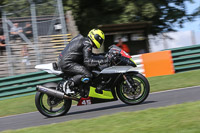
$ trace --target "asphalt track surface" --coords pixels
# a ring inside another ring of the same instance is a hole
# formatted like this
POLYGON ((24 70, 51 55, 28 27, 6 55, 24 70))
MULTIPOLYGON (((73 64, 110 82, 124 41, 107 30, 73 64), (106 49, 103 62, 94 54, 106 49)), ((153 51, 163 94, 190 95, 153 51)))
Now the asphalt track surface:
POLYGON ((0 117, 0 131, 2 131, 12 129, 19 129, 29 127, 44 125, 55 123, 57 123, 67 121, 81 119, 87 119, 96 117, 100 116, 113 114, 119 112, 129 112, 133 111, 144 110, 150 108, 154 108, 163 107, 176 104, 180 104, 185 102, 189 102, 196 101, 200 100, 200 86, 195 86, 197 87, 192 87, 186 88, 167 91, 152 93, 149 96, 142 104, 131 106, 125 104, 120 101, 110 102, 106 103, 96 104, 84 106, 72 106, 72 107, 68 113, 64 116, 53 118, 47 118, 42 115, 38 112, 34 112, 17 115, 10 116, 4 117, 0 117))

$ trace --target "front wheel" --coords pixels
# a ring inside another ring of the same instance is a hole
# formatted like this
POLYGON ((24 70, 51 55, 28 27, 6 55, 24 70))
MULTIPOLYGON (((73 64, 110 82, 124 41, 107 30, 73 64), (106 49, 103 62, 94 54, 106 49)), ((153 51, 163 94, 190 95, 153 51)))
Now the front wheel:
MULTIPOLYGON (((60 99, 53 96, 50 96, 41 92, 37 92, 35 98, 35 104, 39 112, 45 116, 49 117, 53 117, 60 116, 66 114, 69 110, 71 106, 72 102, 72 100, 60 99)), ((43 86, 53 89, 56 89, 57 84, 55 83, 49 83, 44 85, 43 86)))
POLYGON ((148 81, 143 75, 139 73, 135 74, 136 73, 130 73, 132 74, 127 74, 126 77, 127 77, 129 82, 133 87, 131 90, 128 86, 128 85, 125 80, 122 80, 119 84, 116 90, 117 92, 117 94, 120 100, 125 103, 131 105, 133 105, 141 103, 148 97, 150 90, 149 82, 148 81))

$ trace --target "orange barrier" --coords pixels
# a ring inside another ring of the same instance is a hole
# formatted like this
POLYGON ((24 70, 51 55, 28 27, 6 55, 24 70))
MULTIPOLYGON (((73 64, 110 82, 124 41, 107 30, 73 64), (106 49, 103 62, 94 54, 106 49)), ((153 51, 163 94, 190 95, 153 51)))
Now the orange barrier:
POLYGON ((176 73, 174 71, 173 63, 171 53, 171 51, 169 50, 166 51, 163 51, 151 53, 143 54, 142 55, 143 62, 144 66, 144 71, 146 72, 144 72, 146 77, 151 77, 155 76, 168 75, 176 73))

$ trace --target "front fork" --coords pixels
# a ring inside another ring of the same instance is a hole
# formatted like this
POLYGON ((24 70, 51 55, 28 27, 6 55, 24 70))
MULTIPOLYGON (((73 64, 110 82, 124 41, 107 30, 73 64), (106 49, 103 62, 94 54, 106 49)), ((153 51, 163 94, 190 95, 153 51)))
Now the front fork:
POLYGON ((130 82, 127 77, 127 76, 123 74, 123 77, 127 84, 129 89, 132 90, 133 94, 135 91, 134 84, 134 80, 130 81, 133 83, 130 83, 130 82))

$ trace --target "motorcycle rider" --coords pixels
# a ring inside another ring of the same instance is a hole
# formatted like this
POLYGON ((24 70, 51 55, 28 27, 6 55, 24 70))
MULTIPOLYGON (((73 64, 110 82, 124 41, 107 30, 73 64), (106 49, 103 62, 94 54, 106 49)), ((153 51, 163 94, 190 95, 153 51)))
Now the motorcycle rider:
MULTIPOLYGON (((87 37, 84 37, 80 34, 74 38, 69 42, 65 48, 59 55, 58 64, 62 71, 66 74, 71 76, 71 79, 63 83, 63 90, 66 94, 73 93, 74 93, 74 91, 70 89, 74 86, 79 85, 81 81, 85 83, 88 83, 90 79, 91 81, 92 75, 90 71, 90 67, 95 67, 99 65, 107 64, 110 60, 107 58, 102 58, 100 59, 94 58, 92 51, 92 47, 96 48, 100 48, 103 44, 105 39, 105 36, 103 32, 99 29, 93 29, 88 33, 87 37)), ((96 90, 97 92, 101 90, 96 90)))

